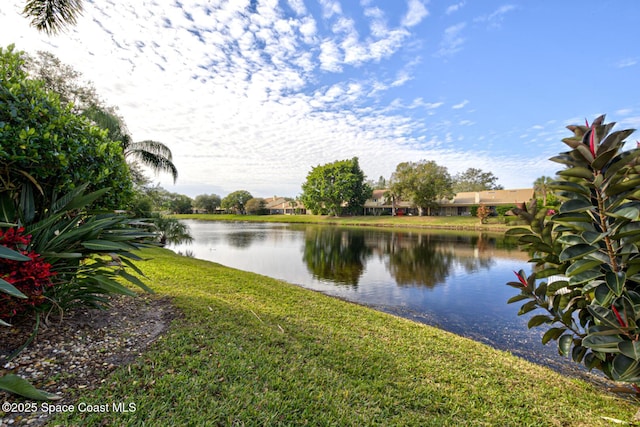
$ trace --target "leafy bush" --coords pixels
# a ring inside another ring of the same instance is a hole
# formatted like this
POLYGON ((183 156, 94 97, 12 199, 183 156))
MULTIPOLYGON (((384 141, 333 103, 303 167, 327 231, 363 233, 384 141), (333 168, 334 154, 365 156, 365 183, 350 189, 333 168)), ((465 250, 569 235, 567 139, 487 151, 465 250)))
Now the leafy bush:
POLYGON ((89 183, 89 191, 109 187, 109 197, 101 199, 97 206, 110 209, 116 209, 125 206, 132 194, 132 185, 128 169, 119 144, 108 139, 105 131, 90 124, 86 118, 74 114, 70 105, 62 105, 57 94, 44 89, 43 81, 29 79, 23 68, 24 60, 22 54, 13 50, 13 45, 5 49, 0 48, 0 127, 0 207, 0 221, 27 223, 42 218, 45 214, 45 209, 59 197, 76 188, 79 183, 89 183))
POLYGON ((531 261, 536 267, 529 276, 522 270, 516 274, 518 281, 507 283, 521 291, 508 302, 527 301, 520 307, 520 315, 539 309, 547 312, 530 317, 529 326, 550 325, 541 342, 557 340, 559 352, 592 369, 599 369, 612 380, 640 384, 640 253, 638 245, 640 235, 640 148, 622 151, 625 140, 634 130, 630 129, 611 132, 615 123, 604 124, 604 116, 600 116, 589 126, 568 126, 575 136, 562 140, 572 149, 550 159, 566 166, 550 186, 561 201, 559 212, 546 219, 547 209, 537 210, 535 204, 519 213, 532 227, 511 229, 507 234, 520 236, 518 242, 532 253, 531 261))

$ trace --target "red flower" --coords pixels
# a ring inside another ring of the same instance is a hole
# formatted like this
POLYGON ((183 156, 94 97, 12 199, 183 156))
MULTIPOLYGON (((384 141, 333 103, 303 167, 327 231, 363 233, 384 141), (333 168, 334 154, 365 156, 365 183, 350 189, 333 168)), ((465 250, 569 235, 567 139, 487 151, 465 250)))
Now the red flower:
POLYGON ((9 318, 25 311, 30 307, 34 307, 44 302, 43 293, 47 287, 53 286, 51 279, 55 272, 50 271, 51 265, 43 260, 38 253, 26 251, 31 239, 31 235, 24 235, 24 228, 12 228, 5 231, 0 230, 0 244, 8 248, 30 257, 30 261, 17 261, 0 258, 0 278, 11 284, 29 298, 19 299, 4 293, 0 293, 0 318, 9 318))

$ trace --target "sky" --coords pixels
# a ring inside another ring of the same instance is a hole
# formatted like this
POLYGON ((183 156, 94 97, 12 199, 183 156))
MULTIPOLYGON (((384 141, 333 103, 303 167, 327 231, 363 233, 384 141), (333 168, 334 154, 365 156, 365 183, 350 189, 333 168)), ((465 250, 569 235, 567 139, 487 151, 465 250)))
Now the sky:
MULTIPOLYGON (((236 190, 248 190, 254 197, 297 196, 312 167, 357 156, 368 179, 389 178, 400 162, 431 160, 447 168, 452 175, 473 167, 492 172, 506 189, 527 188, 541 175, 553 175, 563 167, 547 159, 568 149, 560 140, 573 134, 564 127, 606 114, 621 129, 640 127, 640 3, 636 0, 597 1, 593 0, 506 0, 84 0, 84 11, 76 25, 53 37, 36 31, 21 14, 25 1, 3 0, 0 6, 0 46, 13 45, 31 54, 41 50, 51 52, 93 84, 106 103, 117 107, 135 141, 151 139, 167 144, 180 174, 175 185, 168 174, 150 175, 153 181, 172 192, 189 195, 216 194, 222 197, 236 190)), ((640 132, 629 138, 634 147, 640 132)))

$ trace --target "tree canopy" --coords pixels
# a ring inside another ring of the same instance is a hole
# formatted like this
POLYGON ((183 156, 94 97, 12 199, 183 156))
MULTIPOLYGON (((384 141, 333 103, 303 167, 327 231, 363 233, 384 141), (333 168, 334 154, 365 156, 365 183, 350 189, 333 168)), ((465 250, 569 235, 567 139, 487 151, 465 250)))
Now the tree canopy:
POLYGON ((244 190, 239 190, 231 193, 222 199, 221 203, 221 207, 228 210, 234 210, 236 213, 243 214, 247 213, 245 207, 247 202, 254 197, 248 191, 244 190))
POLYGON ((468 168, 465 172, 459 173, 453 177, 453 189, 454 193, 465 192, 473 192, 489 190, 499 190, 503 189, 503 186, 497 184, 498 178, 491 172, 485 172, 480 169, 472 168, 468 168))
POLYGON ((214 213, 219 206, 220 208, 221 202, 221 197, 215 194, 207 195, 209 194, 203 194, 196 196, 193 206, 200 209, 204 209, 208 213, 214 213))
POLYGON ((314 167, 309 173, 302 187, 303 192, 301 196, 302 201, 306 207, 315 213, 339 216, 345 213, 357 214, 362 211, 365 201, 372 196, 372 188, 366 183, 364 174, 360 168, 358 157, 347 160, 341 160, 314 167))
POLYGON ((101 198, 99 206, 110 209, 123 208, 131 198, 132 190, 130 175, 119 144, 110 140, 105 131, 93 125, 85 118, 74 113, 68 104, 62 104, 57 94, 46 90, 42 81, 30 79, 24 69, 24 55, 20 52, 15 52, 12 45, 5 49, 0 48, 0 147, 0 192, 3 204, 8 203, 19 208, 15 213, 27 216, 21 220, 30 221, 38 215, 35 206, 45 207, 83 183, 89 183, 88 192, 103 188, 110 188, 108 196, 101 198))
POLYGON ((449 199, 454 196, 452 179, 446 167, 437 165, 434 161, 429 161, 423 160, 418 162, 404 162, 397 165, 396 170, 392 175, 391 180, 391 193, 399 197, 403 200, 410 201, 414 207, 418 208, 421 216, 432 208, 437 207, 442 199, 449 199))

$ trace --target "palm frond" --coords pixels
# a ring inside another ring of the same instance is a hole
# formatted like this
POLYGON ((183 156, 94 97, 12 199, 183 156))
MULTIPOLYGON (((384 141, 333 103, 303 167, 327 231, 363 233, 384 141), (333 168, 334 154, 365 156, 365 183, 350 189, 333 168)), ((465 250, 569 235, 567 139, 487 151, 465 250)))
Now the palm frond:
POLYGON ((129 146, 129 150, 134 151, 143 151, 163 157, 172 162, 172 153, 170 149, 164 144, 160 142, 151 140, 143 140, 145 141, 134 142, 129 146))
POLYGON ((77 21, 77 17, 80 16, 83 10, 82 4, 82 0, 28 0, 23 11, 24 15, 31 19, 31 25, 38 30, 50 35, 58 33, 62 31, 69 25, 75 25, 77 21))
POLYGON ((133 150, 129 149, 127 155, 133 157, 141 163, 155 171, 156 173, 163 172, 169 173, 173 176, 174 184, 177 179, 178 173, 177 169, 170 159, 164 156, 140 149, 133 150))

